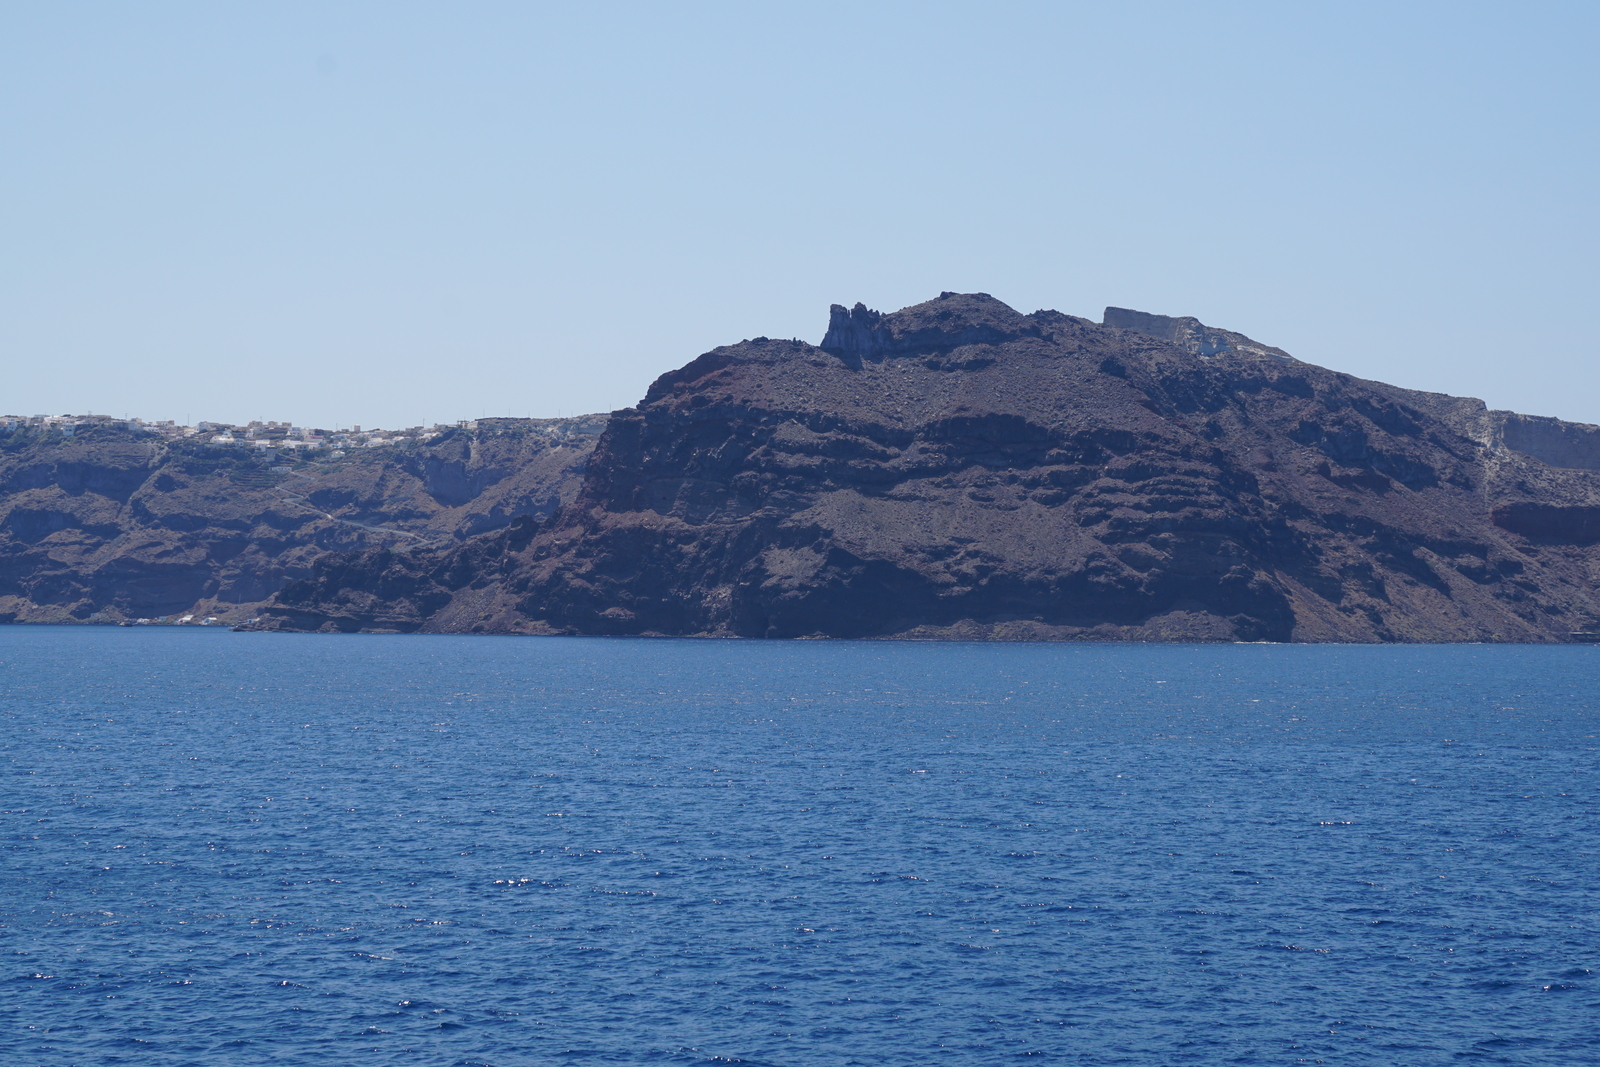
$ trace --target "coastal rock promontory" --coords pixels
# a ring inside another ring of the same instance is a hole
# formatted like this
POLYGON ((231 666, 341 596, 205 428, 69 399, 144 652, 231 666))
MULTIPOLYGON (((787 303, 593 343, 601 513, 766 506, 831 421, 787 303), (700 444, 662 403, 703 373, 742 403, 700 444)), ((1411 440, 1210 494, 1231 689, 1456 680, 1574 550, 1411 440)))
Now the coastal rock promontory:
POLYGON ((986 294, 948 294, 890 314, 835 305, 822 344, 759 338, 715 349, 656 380, 638 406, 612 414, 569 504, 445 548, 329 554, 265 606, 262 625, 274 629, 751 637, 1233 641, 1561 641, 1600 619, 1600 429, 1486 409, 1482 402, 1375 383, 1299 361, 1277 348, 1195 320, 1110 308, 1100 323, 1050 310, 1025 315, 986 294))

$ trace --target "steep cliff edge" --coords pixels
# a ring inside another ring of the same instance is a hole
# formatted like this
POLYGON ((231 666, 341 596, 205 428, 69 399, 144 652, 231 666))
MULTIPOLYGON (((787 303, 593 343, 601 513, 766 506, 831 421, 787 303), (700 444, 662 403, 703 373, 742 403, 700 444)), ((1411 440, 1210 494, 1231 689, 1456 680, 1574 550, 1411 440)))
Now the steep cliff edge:
POLYGON ((508 525, 521 515, 546 515, 575 496, 579 477, 606 419, 591 416, 560 420, 486 419, 413 448, 377 448, 320 455, 313 461, 186 441, 171 442, 119 428, 89 427, 70 436, 21 430, 0 433, 0 622, 108 622, 214 616, 222 622, 243 622, 286 582, 311 575, 313 561, 324 552, 388 545, 407 552, 421 545, 444 545, 508 525))
POLYGON ((1297 361, 1277 349, 1195 321, 1109 309, 1109 326, 1047 310, 1026 316, 983 294, 949 294, 892 314, 835 306, 823 345, 760 338, 716 349, 655 381, 640 406, 613 414, 573 502, 543 521, 526 519, 448 550, 329 555, 264 609, 264 626, 302 630, 1034 639, 1352 641, 1556 641, 1600 618, 1600 473, 1553 464, 1584 456, 1593 429, 1486 410, 1482 402, 1384 386, 1297 361))

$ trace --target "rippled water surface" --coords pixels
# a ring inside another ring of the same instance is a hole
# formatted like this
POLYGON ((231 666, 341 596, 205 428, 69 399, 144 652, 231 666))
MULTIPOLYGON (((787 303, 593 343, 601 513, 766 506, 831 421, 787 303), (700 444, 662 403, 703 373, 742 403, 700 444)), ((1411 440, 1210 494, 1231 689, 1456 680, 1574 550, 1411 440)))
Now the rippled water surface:
POLYGON ((1026 1060, 1075 1064, 1597 1064, 1600 1055, 1600 903, 1596 816, 1600 648, 1572 647, 1080 646, 257 635, 160 629, 0 627, 4 861, 0 876, 0 1063, 50 1065, 508 1065, 559 1064, 985 1065, 1026 1060))

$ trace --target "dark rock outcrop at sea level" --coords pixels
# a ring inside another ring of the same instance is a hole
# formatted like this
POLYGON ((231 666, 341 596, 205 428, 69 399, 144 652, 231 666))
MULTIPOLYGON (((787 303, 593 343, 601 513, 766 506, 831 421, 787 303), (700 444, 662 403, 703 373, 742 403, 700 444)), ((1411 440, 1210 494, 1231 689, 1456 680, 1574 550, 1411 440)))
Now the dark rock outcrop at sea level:
POLYGON ((328 554, 266 606, 263 626, 296 630, 782 637, 1264 641, 1560 641, 1600 619, 1600 428, 1488 410, 1480 401, 1386 386, 1297 361, 1279 349, 1194 321, 1110 308, 1103 324, 1047 310, 1025 316, 985 294, 951 294, 890 314, 835 306, 822 345, 759 338, 716 349, 655 381, 639 406, 612 414, 573 501, 544 518, 527 517, 448 549, 328 554))

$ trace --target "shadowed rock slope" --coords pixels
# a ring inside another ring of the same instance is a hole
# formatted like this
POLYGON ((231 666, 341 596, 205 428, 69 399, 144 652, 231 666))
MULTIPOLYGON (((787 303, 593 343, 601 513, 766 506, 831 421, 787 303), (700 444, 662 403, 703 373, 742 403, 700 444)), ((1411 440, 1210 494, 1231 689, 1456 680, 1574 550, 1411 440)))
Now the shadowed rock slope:
POLYGON ((892 314, 836 306, 822 345, 759 338, 714 350, 655 381, 641 405, 612 415, 574 500, 545 520, 526 519, 448 550, 330 555, 268 605, 263 623, 277 629, 740 636, 1252 641, 1556 641, 1595 624, 1600 553, 1600 430, 1484 409, 1482 402, 1391 387, 1309 365, 1241 335, 1184 320, 1109 308, 1105 325, 1047 310, 1025 316, 984 294, 948 294, 892 314))
POLYGON ((444 545, 505 526, 521 515, 545 515, 575 497, 581 472, 605 421, 603 416, 556 420, 484 419, 476 430, 454 429, 419 447, 367 449, 294 463, 238 447, 215 447, 108 427, 84 428, 70 438, 21 430, 0 434, 0 622, 107 622, 214 615, 223 622, 244 621, 288 581, 311 576, 313 561, 328 550, 356 550, 383 544, 406 552, 422 545, 444 545))

